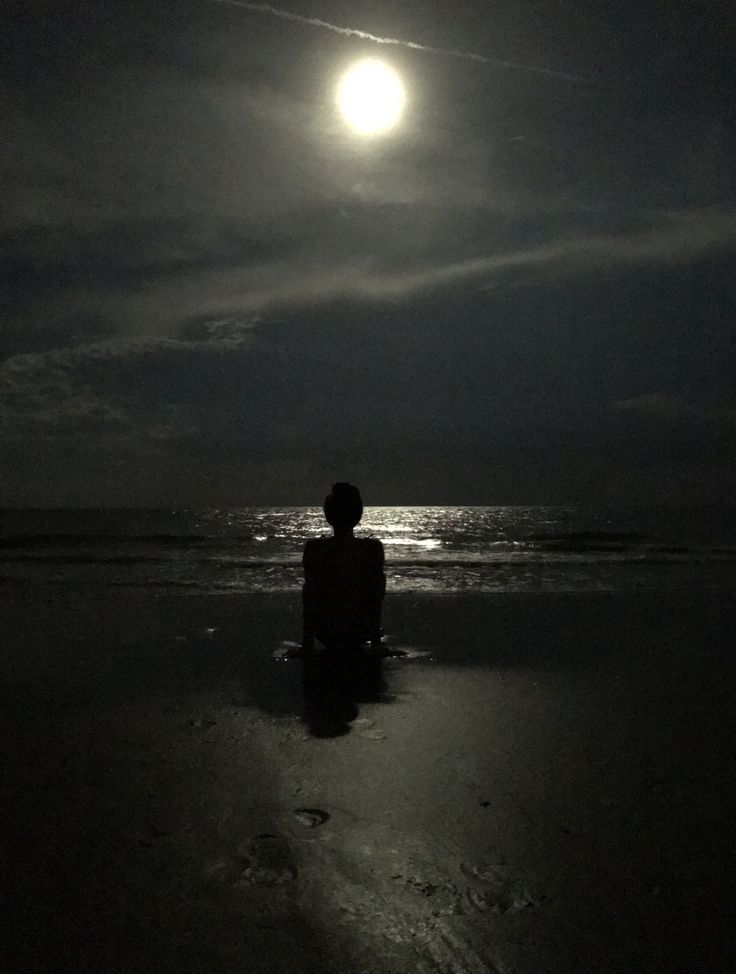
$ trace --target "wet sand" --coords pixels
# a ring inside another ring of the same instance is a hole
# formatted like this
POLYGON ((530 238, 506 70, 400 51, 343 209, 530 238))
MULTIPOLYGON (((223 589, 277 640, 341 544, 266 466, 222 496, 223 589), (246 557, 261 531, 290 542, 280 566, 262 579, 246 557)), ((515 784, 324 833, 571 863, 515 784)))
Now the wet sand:
POLYGON ((379 700, 357 702, 350 719, 332 729, 303 719, 300 662, 275 662, 282 641, 299 639, 298 596, 197 598, 69 597, 18 588, 4 593, 2 650, 3 820, 3 971, 499 972, 626 972, 733 971, 736 967, 732 814, 735 807, 736 628, 731 598, 718 592, 461 597, 388 597, 384 621, 393 646, 413 649, 414 658, 384 662, 385 690, 379 700))

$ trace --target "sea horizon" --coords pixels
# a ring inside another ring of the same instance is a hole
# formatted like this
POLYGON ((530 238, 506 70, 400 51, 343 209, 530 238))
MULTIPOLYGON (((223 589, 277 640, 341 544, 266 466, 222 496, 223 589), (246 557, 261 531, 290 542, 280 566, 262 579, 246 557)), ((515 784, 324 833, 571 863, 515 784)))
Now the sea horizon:
MULTIPOLYGON (((436 593, 523 591, 571 591, 674 588, 733 588, 736 584, 736 522, 729 508, 658 507, 622 508, 550 505, 374 505, 366 507, 356 534, 377 537, 384 543, 388 590, 436 593)), ((301 555, 306 539, 330 532, 320 507, 313 505, 256 505, 233 507, 185 508, 43 508, 0 511, 0 584, 40 584, 66 587, 119 587, 187 594, 246 594, 250 592, 296 591, 301 584, 301 555)))

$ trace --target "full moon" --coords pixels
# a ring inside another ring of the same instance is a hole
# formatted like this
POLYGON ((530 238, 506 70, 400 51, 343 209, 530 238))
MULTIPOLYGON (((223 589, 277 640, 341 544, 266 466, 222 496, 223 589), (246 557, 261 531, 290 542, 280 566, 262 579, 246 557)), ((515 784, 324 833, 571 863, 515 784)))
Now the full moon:
POLYGON ((337 93, 337 103, 344 118, 356 132, 367 135, 379 134, 392 128, 400 119, 406 99, 404 86, 397 72, 388 65, 378 59, 367 59, 357 63, 344 74, 339 83, 337 93))

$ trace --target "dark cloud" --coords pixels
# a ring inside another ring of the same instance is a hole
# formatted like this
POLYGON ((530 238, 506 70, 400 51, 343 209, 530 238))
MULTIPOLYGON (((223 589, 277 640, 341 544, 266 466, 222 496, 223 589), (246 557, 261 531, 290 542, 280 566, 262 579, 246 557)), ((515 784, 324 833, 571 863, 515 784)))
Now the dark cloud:
POLYGON ((215 321, 202 329, 208 336, 198 341, 154 340, 131 342, 116 340, 12 357, 0 365, 0 438, 11 439, 41 437, 122 437, 169 439, 187 437, 201 432, 196 422, 210 386, 216 383, 220 358, 242 354, 250 342, 249 328, 240 323, 215 321))

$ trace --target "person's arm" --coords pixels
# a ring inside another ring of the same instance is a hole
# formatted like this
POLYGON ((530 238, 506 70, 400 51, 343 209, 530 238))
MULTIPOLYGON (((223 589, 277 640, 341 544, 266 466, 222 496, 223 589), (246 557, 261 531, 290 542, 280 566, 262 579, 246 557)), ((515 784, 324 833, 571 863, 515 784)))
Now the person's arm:
POLYGON ((381 646, 382 633, 381 618, 382 604, 385 593, 386 581, 384 570, 384 550, 381 541, 376 539, 373 542, 370 602, 369 609, 369 640, 374 648, 381 646))
POLYGON ((304 583, 302 591, 303 621, 302 651, 309 652, 313 649, 315 632, 316 602, 316 590, 314 556, 314 542, 307 541, 303 552, 304 583))

